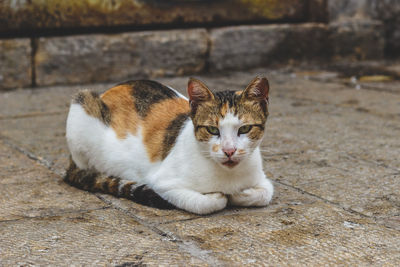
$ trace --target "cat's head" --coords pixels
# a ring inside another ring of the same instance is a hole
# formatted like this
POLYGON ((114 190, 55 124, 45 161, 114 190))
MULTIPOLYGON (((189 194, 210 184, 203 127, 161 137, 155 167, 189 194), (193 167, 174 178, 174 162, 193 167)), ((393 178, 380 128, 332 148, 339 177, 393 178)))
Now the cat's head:
POLYGON ((268 115, 268 101, 269 85, 267 79, 257 77, 242 91, 227 91, 212 93, 205 84, 198 80, 191 78, 188 84, 188 92, 191 110, 191 117, 193 122, 196 139, 199 141, 201 152, 205 157, 210 158, 226 168, 233 168, 248 157, 259 146, 264 134, 265 125, 268 115))

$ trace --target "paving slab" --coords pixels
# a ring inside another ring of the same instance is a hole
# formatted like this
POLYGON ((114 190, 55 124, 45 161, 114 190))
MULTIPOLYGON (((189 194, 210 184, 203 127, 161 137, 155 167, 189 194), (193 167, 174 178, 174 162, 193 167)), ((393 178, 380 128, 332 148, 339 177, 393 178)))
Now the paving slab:
MULTIPOLYGON (((196 253, 196 247, 191 245, 189 252, 183 252, 176 240, 161 233, 147 228, 125 213, 129 212, 109 208, 109 204, 90 193, 78 190, 62 182, 61 178, 25 155, 0 142, 0 166, 2 170, 0 177, 0 241, 1 263, 7 265, 60 265, 65 266, 78 263, 83 264, 132 264, 155 265, 172 263, 182 265, 208 266, 212 259, 203 260, 201 255, 197 257, 192 255, 196 253)), ((169 216, 179 219, 175 212, 169 216)))
POLYGON ((121 198, 116 198, 110 195, 104 194, 97 194, 104 202, 116 208, 123 210, 128 213, 133 215, 137 220, 144 221, 150 225, 156 225, 168 223, 178 221, 183 221, 195 219, 201 217, 198 215, 186 212, 182 210, 174 209, 176 210, 166 210, 158 209, 137 204, 130 200, 121 198))
MULTIPOLYGON (((278 89, 282 89, 279 95, 302 101, 310 101, 325 104, 332 104, 339 107, 348 107, 359 112, 363 112, 382 117, 399 118, 399 104, 400 98, 398 91, 389 92, 378 88, 388 86, 387 82, 378 83, 379 87, 371 87, 364 89, 358 88, 357 84, 350 84, 350 78, 345 81, 339 78, 329 81, 315 81, 310 79, 310 76, 302 76, 298 77, 294 71, 289 77, 285 76, 288 80, 278 85, 278 89)), ((389 83, 390 86, 398 88, 398 82, 394 83, 389 83)))
POLYGON ((288 202, 283 206, 272 204, 269 208, 255 209, 248 209, 230 213, 216 215, 183 222, 176 222, 160 226, 161 229, 175 233, 185 239, 194 240, 198 243, 201 249, 213 251, 213 255, 224 261, 228 266, 241 266, 245 265, 260 266, 272 266, 287 265, 291 266, 340 265, 395 265, 400 263, 399 239, 400 235, 398 231, 379 226, 372 220, 345 212, 341 209, 301 194, 295 194, 289 189, 280 186, 276 188, 280 191, 276 201, 280 202, 279 198, 285 193, 292 196, 296 195, 296 202, 288 202))
MULTIPOLYGON (((398 139, 400 134, 399 123, 394 120, 381 120, 346 110, 341 110, 339 114, 331 114, 321 113, 318 109, 318 112, 309 112, 306 116, 296 115, 286 116, 282 118, 271 118, 267 128, 267 137, 262 144, 265 149, 273 148, 277 151, 286 152, 290 152, 281 147, 272 147, 271 143, 276 144, 275 140, 292 144, 297 148, 295 151, 304 151, 306 148, 315 150, 328 149, 335 151, 342 151, 351 156, 358 157, 366 161, 374 162, 378 165, 383 164, 393 171, 399 170, 400 163, 398 153, 400 146, 398 139), (301 129, 301 131, 294 131, 294 129, 301 129)), ((287 149, 291 149, 290 145, 287 149)))
POLYGON ((400 182, 399 175, 390 171, 383 167, 371 166, 360 160, 348 157, 339 153, 315 151, 307 151, 300 154, 293 154, 285 155, 284 158, 277 156, 265 159, 265 172, 271 176, 274 180, 294 187, 326 200, 337 204, 346 209, 350 209, 370 217, 379 218, 388 218, 394 216, 400 216, 400 197, 397 188, 400 188, 400 182), (282 168, 283 163, 286 167, 282 168))
POLYGON ((57 86, 49 88, 45 87, 31 89, 27 89, 4 92, 0 93, 0 119, 9 118, 32 117, 45 114, 66 114, 73 94, 83 89, 90 89, 97 92, 106 90, 111 84, 102 84, 100 85, 90 85, 84 86, 80 85, 76 86, 57 86))
POLYGON ((23 220, 12 222, 0 222, 0 240, 1 262, 6 266, 44 265, 63 266, 79 265, 134 266, 168 266, 172 263, 178 266, 210 266, 207 262, 180 250, 178 243, 170 240, 166 237, 155 233, 123 213, 113 209, 94 211, 23 220))
POLYGON ((101 209, 108 205, 101 201, 95 196, 86 192, 80 192, 61 181, 61 177, 51 172, 46 168, 38 164, 21 153, 12 149, 0 141, 0 166, 2 170, 0 177, 0 205, 1 209, 0 216, 0 222, 24 218, 50 216, 84 210, 101 209))
POLYGON ((0 128, 0 134, 5 138, 18 146, 23 150, 38 156, 48 162, 51 167, 55 169, 61 174, 69 163, 69 154, 65 138, 66 113, 64 112, 60 115, 49 115, 11 119, 5 119, 1 121, 0 128))

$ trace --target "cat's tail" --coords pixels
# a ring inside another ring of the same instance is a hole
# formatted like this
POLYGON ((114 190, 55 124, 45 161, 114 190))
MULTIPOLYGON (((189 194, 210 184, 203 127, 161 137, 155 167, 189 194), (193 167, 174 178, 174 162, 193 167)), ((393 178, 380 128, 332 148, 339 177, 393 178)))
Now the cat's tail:
POLYGON ((147 206, 155 207, 161 209, 172 209, 174 206, 162 198, 150 188, 146 185, 139 185, 132 181, 127 181, 116 177, 106 176, 100 173, 92 171, 79 169, 71 158, 70 161, 70 165, 66 172, 64 179, 65 182, 75 187, 91 192, 99 192, 114 195, 114 196, 126 198, 147 206))

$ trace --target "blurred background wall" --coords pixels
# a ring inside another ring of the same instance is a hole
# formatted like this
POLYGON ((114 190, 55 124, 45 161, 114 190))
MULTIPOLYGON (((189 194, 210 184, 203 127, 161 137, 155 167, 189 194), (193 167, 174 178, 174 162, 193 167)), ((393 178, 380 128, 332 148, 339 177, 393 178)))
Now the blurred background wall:
POLYGON ((0 90, 61 84, 80 84, 102 82, 114 82, 135 78, 182 75, 191 75, 204 72, 218 72, 228 70, 245 70, 250 68, 309 62, 325 63, 335 61, 378 60, 387 58, 392 59, 400 56, 400 1, 396 0, 167 0, 21 0, 1 0, 0 5, 0 90))

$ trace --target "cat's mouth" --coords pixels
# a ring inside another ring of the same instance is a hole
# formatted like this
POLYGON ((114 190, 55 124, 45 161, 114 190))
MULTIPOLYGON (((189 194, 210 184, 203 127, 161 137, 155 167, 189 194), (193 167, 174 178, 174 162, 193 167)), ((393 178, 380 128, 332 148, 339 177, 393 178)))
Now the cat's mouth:
POLYGON ((240 161, 235 161, 231 159, 228 160, 224 162, 222 162, 222 165, 226 166, 230 168, 232 168, 236 166, 239 162, 240 161))

